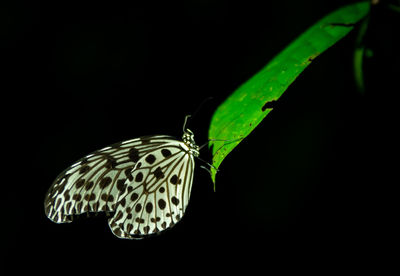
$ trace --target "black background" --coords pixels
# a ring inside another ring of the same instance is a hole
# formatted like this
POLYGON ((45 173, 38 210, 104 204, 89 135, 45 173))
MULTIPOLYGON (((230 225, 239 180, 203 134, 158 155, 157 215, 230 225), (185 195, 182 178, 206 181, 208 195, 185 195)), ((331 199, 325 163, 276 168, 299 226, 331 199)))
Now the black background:
MULTIPOLYGON (((6 255, 27 264, 32 260, 38 269, 52 265, 65 269, 87 263, 89 268, 127 268, 139 272, 143 268, 172 272, 187 262, 202 270, 215 263, 234 268, 249 256, 253 261, 247 265, 264 264, 272 256, 288 260, 288 256, 316 263, 349 263, 369 256, 384 239, 390 210, 395 204, 389 196, 396 164, 389 159, 396 154, 397 105, 394 98, 398 59, 394 26, 396 15, 382 8, 373 14, 366 42, 375 54, 365 63, 367 91, 364 96, 357 91, 353 80, 352 57, 356 37, 354 32, 316 59, 282 96, 269 116, 229 155, 220 168, 215 194, 208 173, 197 165, 190 204, 182 221, 171 230, 156 237, 139 241, 118 240, 109 231, 105 216, 83 219, 67 225, 54 225, 44 216, 43 205, 45 193, 58 173, 86 154, 115 142, 150 134, 168 134, 181 138, 184 115, 192 113, 205 98, 213 96, 190 122, 189 128, 194 131, 198 144, 206 143, 210 118, 215 108, 233 91, 261 68, 284 47, 324 15, 351 1, 270 1, 267 6, 260 1, 197 1, 113 2, 30 1, 7 4, 2 9, 2 48, 3 86, 2 115, 4 155, 6 180, 2 184, 5 194, 2 227, 6 255)), ((205 150, 200 157, 210 161, 210 154, 205 150)))

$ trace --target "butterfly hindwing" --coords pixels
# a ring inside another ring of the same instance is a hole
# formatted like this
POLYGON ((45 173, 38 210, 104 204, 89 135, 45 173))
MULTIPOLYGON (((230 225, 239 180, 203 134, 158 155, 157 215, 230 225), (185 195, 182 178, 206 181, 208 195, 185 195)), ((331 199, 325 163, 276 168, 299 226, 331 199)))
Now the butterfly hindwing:
POLYGON ((63 223, 72 221, 72 216, 88 212, 97 212, 101 211, 114 212, 119 195, 125 191, 126 181, 132 180, 131 172, 142 156, 158 147, 176 140, 173 137, 157 135, 159 136, 148 136, 130 140, 112 145, 88 155, 77 162, 58 176, 49 190, 46 196, 45 203, 45 212, 49 219, 57 223, 63 223))
POLYGON ((132 170, 132 179, 126 181, 126 188, 124 192, 120 194, 116 204, 115 215, 109 219, 109 224, 111 229, 115 235, 121 238, 142 238, 146 235, 150 234, 154 234, 173 226, 182 218, 188 203, 193 179, 194 159, 188 147, 183 142, 173 141, 173 142, 163 145, 143 155, 132 170))

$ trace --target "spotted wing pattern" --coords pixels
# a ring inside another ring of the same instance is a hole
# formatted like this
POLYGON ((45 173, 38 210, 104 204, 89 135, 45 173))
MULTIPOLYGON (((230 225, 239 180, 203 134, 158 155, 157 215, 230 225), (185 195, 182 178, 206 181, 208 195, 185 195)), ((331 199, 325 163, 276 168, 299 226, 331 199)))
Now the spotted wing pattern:
POLYGON ((146 154, 142 157, 138 161, 132 173, 132 179, 126 182, 127 186, 124 192, 120 194, 116 203, 116 208, 115 215, 109 219, 109 225, 113 233, 118 237, 132 239, 142 238, 146 235, 150 234, 154 234, 171 227, 175 225, 182 217, 188 204, 193 177, 194 165, 194 159, 189 147, 182 142, 174 141, 174 142, 164 145, 146 154))
POLYGON ((109 212, 115 212, 117 206, 123 205, 118 200, 123 199, 119 196, 126 192, 126 183, 133 183, 138 173, 133 173, 135 167, 143 157, 149 156, 149 152, 157 151, 157 149, 171 143, 181 143, 172 137, 158 135, 160 136, 148 136, 130 140, 112 145, 88 155, 80 160, 60 174, 56 179, 46 195, 45 202, 45 212, 48 218, 54 222, 59 223, 72 222, 72 216, 84 213, 104 211, 109 212))

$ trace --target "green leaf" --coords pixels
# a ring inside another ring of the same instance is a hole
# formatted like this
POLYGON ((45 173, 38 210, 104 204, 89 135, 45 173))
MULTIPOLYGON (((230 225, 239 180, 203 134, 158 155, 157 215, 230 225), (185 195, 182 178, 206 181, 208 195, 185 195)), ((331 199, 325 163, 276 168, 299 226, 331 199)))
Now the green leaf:
MULTIPOLYGON (((240 142, 244 138, 251 133, 256 126, 267 116, 272 109, 272 105, 305 68, 319 55, 337 42, 351 31, 356 23, 366 16, 369 10, 369 2, 361 2, 343 7, 327 15, 307 30, 276 56, 261 70, 242 85, 219 106, 212 117, 209 132, 210 146, 212 150, 213 158, 212 165, 217 169, 223 160, 240 142), (214 141, 211 139, 219 139, 214 141)), ((211 169, 211 178, 215 184, 216 169, 211 169)))

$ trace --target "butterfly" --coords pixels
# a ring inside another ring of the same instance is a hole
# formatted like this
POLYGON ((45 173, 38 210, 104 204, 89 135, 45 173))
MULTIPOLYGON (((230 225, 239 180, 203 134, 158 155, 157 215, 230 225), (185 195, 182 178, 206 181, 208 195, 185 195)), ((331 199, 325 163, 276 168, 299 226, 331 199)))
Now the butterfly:
POLYGON ((185 127, 188 115, 185 119, 182 142, 170 136, 162 135, 146 136, 114 144, 92 153, 79 160, 60 174, 55 180, 46 195, 44 204, 46 216, 55 223, 67 223, 72 221, 75 215, 93 212, 105 212, 111 216, 107 221, 113 234, 119 238, 128 239, 140 239, 172 227, 182 218, 189 201, 193 181, 194 163, 194 157, 199 157, 200 147, 194 142, 194 133, 185 127))

